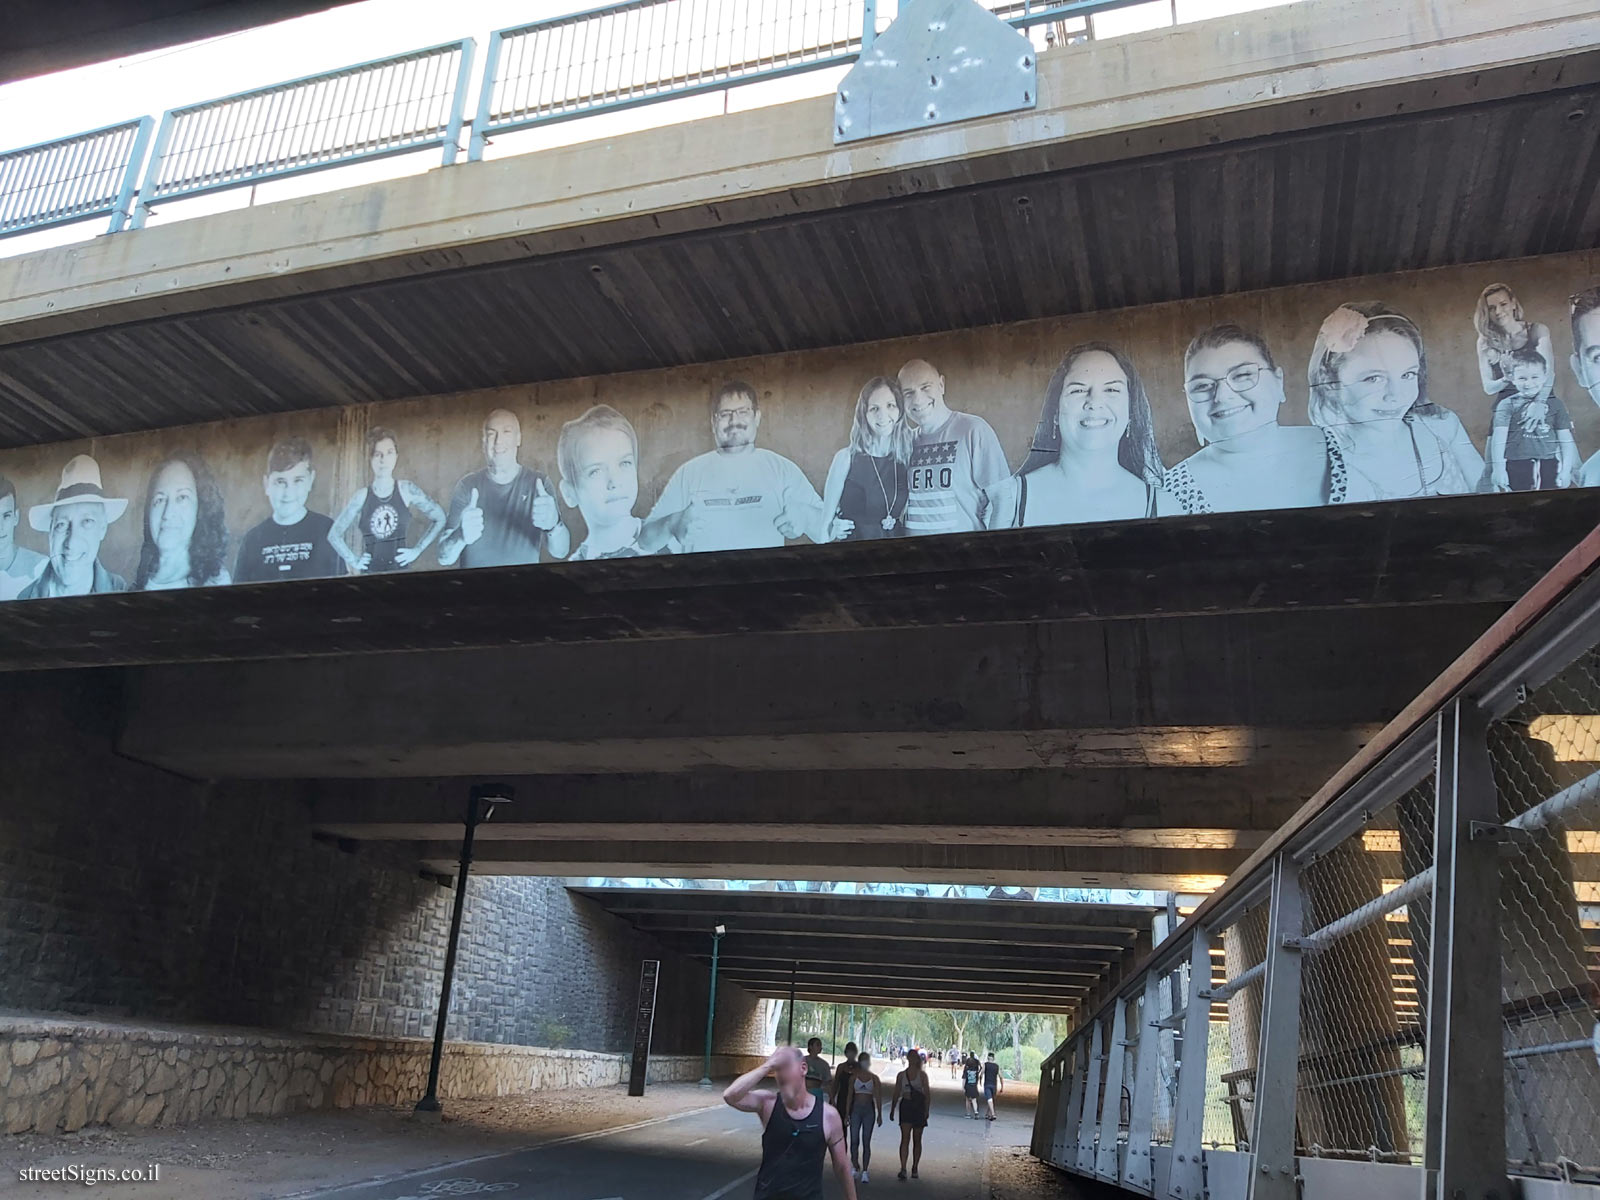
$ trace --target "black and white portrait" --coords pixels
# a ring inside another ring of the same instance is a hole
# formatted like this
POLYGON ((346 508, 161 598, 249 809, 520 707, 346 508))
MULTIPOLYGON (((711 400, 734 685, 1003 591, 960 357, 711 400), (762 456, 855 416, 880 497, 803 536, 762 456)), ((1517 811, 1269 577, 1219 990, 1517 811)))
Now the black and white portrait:
POLYGON ((562 522, 553 487, 546 475, 521 463, 522 433, 520 419, 507 409, 496 409, 487 416, 480 431, 484 465, 458 480, 453 491, 438 555, 441 566, 485 567, 537 563, 543 558, 565 559, 570 549, 570 533, 562 522))
POLYGON ((144 503, 143 539, 133 589, 145 591, 224 585, 232 581, 225 563, 227 540, 224 496, 211 470, 198 453, 187 452, 171 455, 156 465, 147 484, 144 503))
POLYGON ((445 527, 446 512, 420 485, 398 475, 399 437, 392 429, 378 425, 366 431, 364 447, 370 473, 368 484, 354 492, 333 522, 330 532, 330 544, 352 574, 385 573, 406 569, 433 543, 445 527), (419 538, 412 538, 413 511, 427 523, 419 538), (347 537, 352 527, 358 532, 358 545, 353 549, 347 537))
POLYGON ((335 576, 343 573, 343 563, 327 539, 333 522, 326 514, 311 511, 308 506, 316 476, 312 447, 305 438, 292 437, 276 443, 269 453, 262 483, 271 511, 269 516, 241 537, 233 578, 237 584, 335 576))

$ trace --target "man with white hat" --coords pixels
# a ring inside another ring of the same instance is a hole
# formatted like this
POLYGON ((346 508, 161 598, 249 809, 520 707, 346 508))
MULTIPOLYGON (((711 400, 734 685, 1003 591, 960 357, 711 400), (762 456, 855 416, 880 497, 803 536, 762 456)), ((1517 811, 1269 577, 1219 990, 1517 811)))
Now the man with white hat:
POLYGON ((127 591, 125 579, 105 569, 99 561, 99 550, 108 526, 126 511, 128 499, 106 497, 97 461, 88 455, 77 455, 66 463, 54 501, 29 508, 29 523, 34 530, 48 535, 49 558, 39 576, 18 595, 22 599, 127 591))

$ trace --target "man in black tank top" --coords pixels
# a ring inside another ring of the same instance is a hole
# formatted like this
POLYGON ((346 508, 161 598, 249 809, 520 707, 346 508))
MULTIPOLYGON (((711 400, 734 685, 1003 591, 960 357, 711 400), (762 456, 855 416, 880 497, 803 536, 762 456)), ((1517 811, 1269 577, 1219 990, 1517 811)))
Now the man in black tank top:
POLYGON ((802 1054, 794 1047, 780 1047, 764 1064, 739 1077, 724 1091, 724 1102, 741 1111, 756 1113, 763 1123, 762 1160, 755 1184, 754 1200, 823 1200, 822 1173, 824 1158, 829 1159, 846 1200, 857 1200, 841 1118, 832 1104, 807 1090, 806 1067, 802 1054), (777 1081, 777 1092, 756 1089, 770 1073, 777 1081))

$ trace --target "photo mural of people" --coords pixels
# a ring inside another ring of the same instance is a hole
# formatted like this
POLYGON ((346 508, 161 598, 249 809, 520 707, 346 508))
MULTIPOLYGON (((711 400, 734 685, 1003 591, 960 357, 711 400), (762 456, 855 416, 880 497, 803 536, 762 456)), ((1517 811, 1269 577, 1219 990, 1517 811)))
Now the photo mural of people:
POLYGON ((988 528, 1016 528, 1167 515, 1179 511, 1173 497, 1162 488, 1162 470, 1147 393, 1130 359, 1105 342, 1089 342, 1070 348, 1050 379, 1028 456, 1016 474, 997 483, 986 494, 985 518, 988 528))
POLYGON ((385 573, 406 569, 434 542, 446 524, 446 512, 429 494, 411 480, 395 477, 399 456, 399 436, 387 427, 375 426, 365 434, 365 450, 371 474, 368 484, 354 492, 332 525, 329 536, 331 545, 352 574, 385 573), (411 510, 421 513, 429 526, 413 545, 410 541, 411 510), (353 526, 360 534, 360 553, 351 548, 346 535, 353 526))
POLYGON ((1529 344, 1502 358, 1511 388, 1495 405, 1489 455, 1491 482, 1497 491, 1527 491, 1567 487, 1581 465, 1569 413, 1561 399, 1552 393, 1553 364, 1529 344))
POLYGON ((442 566, 485 567, 537 563, 544 557, 563 560, 570 551, 570 533, 562 521, 550 481, 543 473, 521 464, 522 431, 519 417, 505 409, 494 409, 485 420, 481 432, 484 466, 462 477, 453 489, 445 530, 439 544, 438 559, 442 566))
POLYGON ((743 380, 731 380, 712 393, 710 412, 715 449, 690 459, 674 471, 649 515, 651 525, 661 521, 683 553, 783 546, 787 540, 812 535, 822 514, 822 501, 801 469, 789 459, 755 444, 762 416, 757 389, 743 380))
POLYGON ((650 552, 639 543, 645 522, 633 512, 638 498, 638 436, 633 424, 613 406, 597 405, 563 426, 556 446, 561 498, 569 507, 577 509, 585 523, 585 539, 570 556, 570 562, 638 556, 650 552))
POLYGON ((1184 355, 1184 392, 1200 449, 1166 473, 1165 486, 1185 514, 1308 507, 1343 503, 1350 497, 1348 474, 1339 442, 1332 431, 1311 426, 1285 426, 1278 423, 1285 401, 1284 376, 1263 336, 1232 323, 1216 325, 1194 337, 1184 355))
POLYGON ((303 437, 292 437, 276 443, 270 450, 262 483, 272 513, 241 537, 233 578, 237 584, 335 576, 342 573, 342 562, 327 539, 333 522, 327 515, 309 510, 308 503, 316 475, 311 444, 303 437))
POLYGON ((903 395, 897 382, 881 375, 868 380, 857 395, 848 444, 835 453, 824 484, 820 527, 812 535, 814 541, 871 540, 905 535, 905 513, 908 497, 912 435, 905 416, 903 395))
POLYGON ((150 476, 145 495, 143 541, 133 586, 135 590, 160 590, 225 585, 232 579, 225 565, 227 538, 224 497, 210 469, 197 453, 185 452, 169 456, 157 465, 150 476))
POLYGON ((1340 304, 1321 324, 1308 367, 1311 422, 1335 434, 1354 485, 1365 495, 1380 500, 1463 493, 1477 490, 1484 473, 1484 461, 1455 413, 1430 399, 1426 356, 1419 328, 1407 317, 1378 302, 1340 304))
POLYGON ((596 403, 596 380, 554 381, 529 394, 549 439, 525 444, 519 401, 426 397, 340 413, 307 413, 264 454, 279 417, 194 429, 172 453, 165 434, 129 434, 54 453, 39 446, 0 451, 0 601, 117 590, 149 591, 386 572, 775 547, 798 540, 827 542, 1384 501, 1414 497, 1600 486, 1600 452, 1583 459, 1600 429, 1600 284, 1570 296, 1569 323, 1535 320, 1569 291, 1563 276, 1531 263, 1396 280, 1406 313, 1383 301, 1343 302, 1325 287, 1193 302, 815 351, 777 360, 775 388, 724 377, 705 395, 703 367, 632 373, 603 381, 607 403, 596 403), (141 519, 116 524, 131 502, 106 493, 101 475, 131 497, 141 519), (334 519, 322 513, 321 481, 345 498, 334 519), (1309 349, 1305 393, 1284 363, 1309 349), (395 430, 429 430, 414 447, 395 430), (1574 380, 1594 404, 1574 407, 1574 380), (1013 472, 1004 446, 1023 451, 1013 472))
POLYGON ((107 496, 103 490, 99 462, 86 454, 72 457, 63 469, 53 501, 29 508, 29 525, 36 531, 48 535, 49 556, 36 577, 19 593, 19 600, 127 591, 127 580, 104 567, 98 557, 108 526, 121 517, 128 507, 128 499, 107 496))
MULTIPOLYGON (((1578 385, 1587 392, 1594 403, 1600 407, 1600 284, 1576 293, 1570 300, 1570 324, 1573 349, 1570 366, 1578 385)), ((1600 486, 1600 450, 1581 466, 1576 483, 1586 487, 1600 486)))
POLYGON ((981 508, 985 491, 1010 476, 1010 467, 999 440, 989 423, 984 418, 948 408, 945 377, 926 361, 917 357, 904 364, 898 373, 906 414, 915 428, 909 475, 909 494, 905 521, 908 534, 919 535, 972 531, 983 527, 981 508))
MULTIPOLYGON (((1536 351, 1551 368, 1555 361, 1548 327, 1525 317, 1521 303, 1508 285, 1496 282, 1489 285, 1480 294, 1475 309, 1476 349, 1482 386, 1487 395, 1503 398, 1515 390, 1511 380, 1510 355, 1525 349, 1536 351)), ((1548 395, 1553 383, 1553 371, 1543 394, 1548 395)))
POLYGON ((7 476, 0 474, 0 602, 17 599, 22 591, 35 579, 45 566, 46 556, 19 543, 16 534, 20 519, 20 507, 15 485, 7 476))

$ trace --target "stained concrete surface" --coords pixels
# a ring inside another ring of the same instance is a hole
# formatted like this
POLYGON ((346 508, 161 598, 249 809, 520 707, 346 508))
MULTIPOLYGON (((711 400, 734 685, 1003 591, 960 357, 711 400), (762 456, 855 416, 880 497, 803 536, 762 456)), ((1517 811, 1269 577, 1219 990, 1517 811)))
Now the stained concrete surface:
MULTIPOLYGON (((444 1124, 420 1124, 396 1109, 221 1122, 127 1133, 95 1130, 51 1138, 26 1135, 0 1141, 0 1195, 28 1200, 59 1196, 77 1185, 19 1182, 20 1168, 78 1163, 122 1167, 163 1164, 159 1184, 100 1184, 95 1195, 170 1200, 398 1200, 436 1196, 537 1197, 541 1200, 716 1200, 748 1196, 759 1157, 759 1129, 755 1119, 718 1104, 719 1093, 688 1085, 654 1086, 644 1099, 630 1099, 618 1088, 452 1103, 444 1124)), ((896 1180, 898 1132, 886 1122, 875 1138, 874 1171, 859 1195, 900 1194, 934 1200, 1097 1200, 1102 1193, 1073 1184, 1027 1154, 1035 1091, 1023 1085, 1001 1100, 998 1122, 964 1120, 958 1091, 948 1080, 939 1080, 919 1181, 896 1180)), ((829 1175, 824 1194, 831 1199, 841 1194, 829 1175)))

